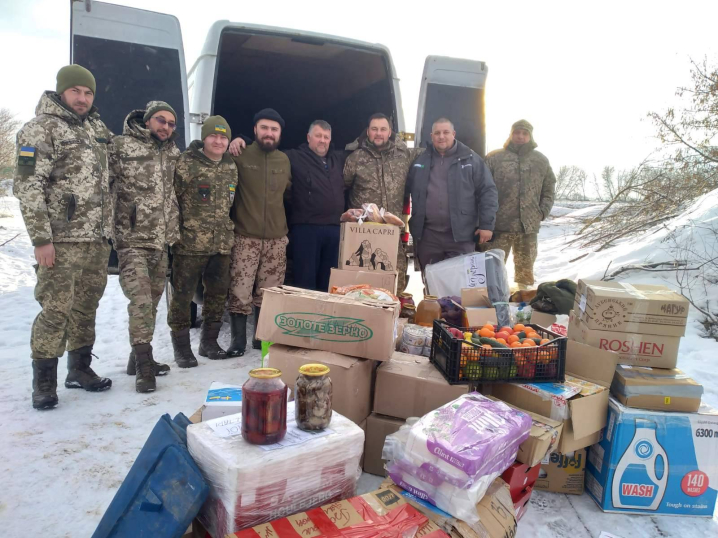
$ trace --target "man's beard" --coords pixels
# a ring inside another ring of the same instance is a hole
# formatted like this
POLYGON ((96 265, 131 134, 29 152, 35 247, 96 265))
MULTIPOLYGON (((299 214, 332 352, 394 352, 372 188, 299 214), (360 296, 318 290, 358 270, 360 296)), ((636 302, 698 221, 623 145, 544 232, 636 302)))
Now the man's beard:
POLYGON ((268 153, 269 152, 276 150, 279 144, 279 139, 275 141, 271 141, 268 139, 264 140, 257 140, 258 144, 261 150, 268 153))

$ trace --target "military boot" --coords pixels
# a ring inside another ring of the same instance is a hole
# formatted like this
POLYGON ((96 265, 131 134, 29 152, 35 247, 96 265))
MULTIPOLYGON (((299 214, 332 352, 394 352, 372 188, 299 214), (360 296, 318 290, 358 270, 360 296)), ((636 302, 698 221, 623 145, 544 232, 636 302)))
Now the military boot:
POLYGON ((201 327, 201 333, 200 344, 198 354, 211 360, 220 360, 228 358, 227 352, 220 347, 217 341, 222 324, 220 320, 219 322, 209 323, 203 323, 201 327))
POLYGON ((231 341, 227 351, 228 357, 240 357, 244 355, 247 341, 246 332, 247 314, 230 314, 231 341))
POLYGON ((135 354, 136 374, 136 391, 139 393, 146 393, 156 391, 156 382, 154 370, 152 363, 152 348, 151 344, 139 344, 132 347, 135 354))
POLYGON ((68 358, 67 362, 68 374, 65 381, 65 388, 82 388, 88 391, 96 392, 106 390, 111 388, 112 382, 109 378, 101 378, 94 372, 90 366, 92 359, 92 346, 85 346, 72 351, 68 351, 68 358))
POLYGON ((54 408, 58 403, 57 390, 57 374, 58 358, 53 358, 49 359, 33 359, 32 363, 33 373, 33 380, 32 384, 33 388, 32 399, 33 408, 38 409, 49 409, 54 408))
POLYGON ((190 332, 189 328, 188 328, 177 331, 171 331, 171 336, 174 353, 174 358, 177 364, 181 368, 189 368, 198 366, 198 362, 191 349, 190 332))
POLYGON ((254 314, 254 334, 252 342, 253 349, 261 349, 261 341, 256 338, 257 327, 260 314, 260 307, 255 307, 254 314))
MULTIPOLYGON (((151 361, 153 365, 155 376, 161 376, 166 375, 170 372, 171 368, 168 364, 160 363, 156 362, 151 355, 151 361)), ((127 375, 133 376, 136 375, 135 353, 133 349, 130 353, 127 368, 127 375)))

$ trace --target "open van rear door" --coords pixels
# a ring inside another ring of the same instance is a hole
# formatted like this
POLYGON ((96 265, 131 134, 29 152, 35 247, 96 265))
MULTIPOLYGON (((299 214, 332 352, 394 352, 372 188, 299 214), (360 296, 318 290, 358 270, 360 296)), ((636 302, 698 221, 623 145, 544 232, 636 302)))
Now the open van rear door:
POLYGON ((457 139, 471 148, 483 158, 486 151, 486 138, 484 101, 484 91, 488 69, 485 62, 437 56, 427 56, 425 63, 420 90, 415 137, 416 147, 421 147, 431 140, 430 134, 433 122, 442 117, 450 119, 455 127, 457 139))
POLYGON ((189 130, 187 80, 182 38, 179 20, 174 16, 100 2, 75 0, 72 4, 71 17, 71 62, 87 67, 94 74, 97 84, 95 102, 106 125, 116 134, 122 133, 124 119, 131 110, 145 108, 146 103, 152 100, 162 100, 168 102, 177 112, 178 145, 183 151, 188 141, 186 137, 189 130))

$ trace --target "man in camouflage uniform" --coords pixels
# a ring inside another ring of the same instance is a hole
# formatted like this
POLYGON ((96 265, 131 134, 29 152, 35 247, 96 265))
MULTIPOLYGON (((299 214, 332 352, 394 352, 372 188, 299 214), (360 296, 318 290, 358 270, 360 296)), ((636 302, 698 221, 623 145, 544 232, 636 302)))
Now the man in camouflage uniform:
POLYGON ((174 171, 180 152, 175 142, 178 135, 175 130, 177 118, 174 110, 168 103, 161 101, 150 101, 144 110, 134 110, 126 117, 122 135, 115 137, 109 147, 110 182, 115 208, 115 246, 118 255, 120 284, 125 295, 130 301, 128 305, 130 343, 132 347, 127 367, 128 376, 137 374, 135 382, 137 392, 146 393, 156 390, 155 376, 167 374, 170 369, 168 365, 156 363, 153 358, 151 344, 155 328, 157 307, 164 289, 168 262, 167 246, 174 244, 179 236, 178 207, 173 187, 174 171))
MULTIPOLYGON (((349 191, 349 204, 351 208, 361 208, 363 203, 373 203, 400 217, 403 211, 406 179, 411 165, 415 158, 423 152, 423 148, 408 148, 404 142, 393 134, 388 117, 380 113, 371 116, 366 134, 347 146, 353 153, 347 158, 344 169, 344 184, 349 191)), ((401 292, 406 288, 407 258, 404 245, 400 241, 397 265, 398 278, 397 291, 401 292)))
POLYGON ((65 388, 82 388, 89 391, 101 391, 111 388, 111 380, 99 377, 90 367, 95 336, 95 315, 107 281, 107 268, 112 230, 112 206, 110 202, 107 160, 107 143, 112 134, 101 120, 93 104, 96 85, 92 73, 78 65, 64 66, 58 73, 56 91, 44 92, 36 109, 36 117, 24 125, 17 135, 17 165, 15 170, 13 192, 18 199, 29 237, 35 248, 37 282, 34 295, 43 309, 33 323, 30 343, 33 361, 33 408, 48 409, 57 406, 57 359, 68 349, 68 371, 65 388))
POLYGON ((180 368, 194 367, 198 365, 190 345, 190 305, 200 278, 204 286, 203 320, 199 350, 199 355, 214 360, 227 358, 227 353, 217 343, 230 281, 230 255, 234 241, 234 224, 230 217, 237 179, 237 168, 227 151, 232 131, 223 116, 211 116, 205 120, 202 129, 202 141, 194 141, 180 158, 175 174, 175 188, 180 206, 181 226, 181 239, 173 248, 172 280, 173 292, 168 314, 175 359, 180 368))
POLYGON ((548 160, 543 154, 535 150, 537 145, 533 138, 533 127, 527 120, 520 120, 513 124, 510 136, 504 145, 504 149, 495 150, 487 155, 486 162, 493 176, 499 194, 499 209, 497 213, 493 241, 482 245, 481 250, 496 248, 504 250, 507 260, 512 248, 514 253, 515 275, 514 279, 520 289, 527 289, 534 284, 533 266, 537 255, 537 239, 541 221, 547 218, 553 205, 555 186, 555 177, 548 160))

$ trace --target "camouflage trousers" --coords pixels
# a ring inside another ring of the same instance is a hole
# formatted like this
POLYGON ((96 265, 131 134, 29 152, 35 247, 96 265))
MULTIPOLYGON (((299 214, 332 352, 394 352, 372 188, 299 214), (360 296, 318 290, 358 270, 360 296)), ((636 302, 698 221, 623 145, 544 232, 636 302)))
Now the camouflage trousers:
POLYGON ((404 244, 400 240, 397 261, 397 293, 401 293, 405 290, 407 283, 407 279, 408 259, 405 248, 404 244))
POLYGON ((283 284, 287 265, 286 250, 288 240, 286 236, 275 239, 255 239, 236 234, 231 256, 231 279, 229 305, 230 313, 250 315, 252 311, 252 304, 257 307, 261 307, 263 293, 262 289, 277 286, 283 284))
POLYGON ((537 240, 538 234, 513 233, 495 232, 492 242, 486 244, 491 249, 495 248, 505 251, 505 260, 507 260, 512 249, 515 269, 514 281, 518 284, 530 286, 534 284, 534 277, 533 268, 537 255, 537 240))
POLYGON ((92 346, 95 341, 95 323, 96 311, 107 284, 107 266, 111 249, 107 242, 84 242, 82 243, 54 243, 56 257, 54 267, 36 266, 37 283, 34 291, 36 300, 40 303, 42 310, 34 320, 31 335, 31 350, 33 359, 62 357, 66 349, 70 351, 86 346, 92 346))
POLYGON ((203 298, 202 315, 204 323, 220 322, 223 316, 230 280, 230 256, 221 254, 207 255, 184 255, 174 254, 172 264, 172 294, 168 314, 168 324, 173 332, 190 328, 191 324, 190 306, 201 278, 203 286, 203 298))
POLYGON ((119 272, 119 279, 122 290, 129 301, 128 307, 130 344, 133 346, 141 344, 151 343, 155 329, 157 308, 164 289, 168 263, 167 250, 143 248, 124 248, 118 250, 119 272))

